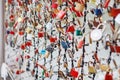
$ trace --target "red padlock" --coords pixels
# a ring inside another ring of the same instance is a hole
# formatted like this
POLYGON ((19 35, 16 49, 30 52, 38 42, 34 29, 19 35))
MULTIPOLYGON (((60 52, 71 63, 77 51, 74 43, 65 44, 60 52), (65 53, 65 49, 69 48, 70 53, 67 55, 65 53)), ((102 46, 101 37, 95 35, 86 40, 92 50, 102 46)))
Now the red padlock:
POLYGON ((14 21, 15 17, 14 15, 10 15, 9 19, 12 21, 14 21))
POLYGON ((116 17, 119 13, 120 15, 120 9, 115 8, 111 8, 109 12, 109 15, 112 17, 116 17))
POLYGON ((105 76, 105 80, 113 80, 112 74, 111 73, 110 75, 108 71, 105 76))
POLYGON ((18 76, 20 74, 20 70, 17 70, 16 73, 18 76))
POLYGON ((24 33, 23 31, 19 31, 19 35, 21 36, 25 34, 24 33))
POLYGON ((53 3, 51 7, 55 9, 59 6, 58 5, 57 3, 53 3))
POLYGON ((32 42, 31 41, 27 41, 25 44, 25 46, 31 46, 32 44, 32 42))
POLYGON ((38 38, 40 38, 44 37, 44 32, 39 32, 38 34, 38 38))
POLYGON ((16 33, 14 31, 10 31, 10 34, 13 35, 16 33))
POLYGON ((70 26, 67 28, 67 32, 72 32, 72 34, 75 30, 74 26, 72 26, 74 25, 70 26))
POLYGON ((81 39, 77 46, 78 48, 82 48, 83 44, 84 46, 84 41, 82 40, 81 39))
POLYGON ((72 68, 70 72, 70 75, 75 78, 79 77, 78 76, 78 72, 74 70, 76 69, 72 68))
POLYGON ((52 37, 52 35, 49 40, 50 40, 51 43, 54 42, 52 43, 56 42, 57 38, 56 37, 52 37))
POLYGON ((23 50, 25 50, 26 47, 25 44, 23 44, 19 47, 23 50))
POLYGON ((113 52, 120 53, 120 46, 114 46, 110 45, 110 49, 112 53, 113 52))

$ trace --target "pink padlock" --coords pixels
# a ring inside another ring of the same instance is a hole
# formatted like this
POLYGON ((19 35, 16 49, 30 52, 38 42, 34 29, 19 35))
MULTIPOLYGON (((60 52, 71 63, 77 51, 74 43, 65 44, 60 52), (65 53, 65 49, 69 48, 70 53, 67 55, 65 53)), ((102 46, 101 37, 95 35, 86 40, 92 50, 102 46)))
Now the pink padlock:
POLYGON ((84 46, 84 41, 82 40, 80 40, 77 46, 78 48, 82 48, 83 44, 84 46))
POLYGON ((57 14, 57 18, 62 19, 63 19, 64 15, 65 17, 66 12, 62 10, 58 12, 60 13, 57 14))
POLYGON ((51 7, 56 9, 58 6, 58 4, 57 3, 53 3, 51 7))

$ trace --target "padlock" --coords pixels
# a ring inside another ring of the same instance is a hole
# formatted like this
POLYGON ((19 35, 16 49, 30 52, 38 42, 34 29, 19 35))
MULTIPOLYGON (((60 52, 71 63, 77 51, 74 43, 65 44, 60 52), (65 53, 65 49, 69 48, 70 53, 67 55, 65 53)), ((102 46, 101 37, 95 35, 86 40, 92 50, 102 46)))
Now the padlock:
POLYGON ((75 78, 79 77, 78 76, 78 73, 73 67, 70 72, 70 75, 75 78))
POLYGON ((105 76, 105 80, 113 80, 113 78, 112 73, 111 75, 108 71, 105 76))
POLYGON ((79 12, 83 12, 83 11, 85 7, 85 5, 81 3, 75 2, 76 8, 75 6, 75 10, 79 12))
POLYGON ((56 37, 52 37, 52 35, 49 40, 50 40, 51 44, 52 43, 56 42, 57 38, 56 37))
POLYGON ((19 47, 23 50, 27 49, 26 48, 25 44, 23 44, 19 47))
POLYGON ((38 32, 38 38, 40 38, 44 37, 44 32, 38 32))
POLYGON ((66 62, 64 62, 64 67, 67 68, 68 67, 68 63, 66 62))
POLYGON ((82 48, 84 44, 84 41, 82 40, 80 40, 77 46, 78 48, 82 48))
POLYGON ((40 48, 39 52, 40 54, 45 55, 46 51, 47 50, 43 49, 41 50, 40 48))
POLYGON ((120 23, 120 13, 116 16, 115 20, 119 25, 120 23))
POLYGON ((104 23, 102 23, 98 25, 97 28, 92 31, 90 35, 92 40, 95 41, 97 41, 101 39, 103 35, 103 33, 106 27, 104 23), (102 25, 104 27, 101 29, 98 28, 102 25))
POLYGON ((62 19, 63 19, 66 13, 66 12, 62 10, 58 12, 60 13, 57 14, 57 18, 62 19))
POLYGON ((82 34, 81 30, 76 30, 76 36, 82 36, 82 34))
POLYGON ((70 26, 67 28, 67 32, 69 32, 73 33, 75 30, 74 26, 70 26))
POLYGON ((53 3, 51 7, 55 9, 59 6, 58 5, 57 3, 53 3))

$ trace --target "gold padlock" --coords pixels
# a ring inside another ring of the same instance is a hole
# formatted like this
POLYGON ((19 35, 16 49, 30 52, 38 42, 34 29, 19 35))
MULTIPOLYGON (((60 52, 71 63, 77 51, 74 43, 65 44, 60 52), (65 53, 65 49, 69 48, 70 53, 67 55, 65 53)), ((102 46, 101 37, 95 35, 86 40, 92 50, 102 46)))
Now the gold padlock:
POLYGON ((68 66, 67 62, 64 62, 64 67, 67 68, 68 66))
POLYGON ((45 55, 45 58, 48 58, 50 54, 48 51, 47 51, 45 55))
POLYGON ((75 3, 76 5, 75 9, 80 12, 84 12, 83 11, 85 7, 85 5, 77 2, 75 3))

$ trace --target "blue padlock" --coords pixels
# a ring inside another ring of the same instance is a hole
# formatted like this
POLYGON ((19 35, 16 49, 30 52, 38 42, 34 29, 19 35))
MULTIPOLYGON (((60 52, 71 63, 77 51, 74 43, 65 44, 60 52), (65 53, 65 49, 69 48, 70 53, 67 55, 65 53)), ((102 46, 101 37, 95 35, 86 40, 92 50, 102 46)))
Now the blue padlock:
POLYGON ((42 49, 43 50, 39 50, 39 53, 43 55, 46 53, 46 50, 42 49))
POLYGON ((70 45, 68 41, 61 41, 61 44, 64 49, 66 49, 70 47, 70 45))
POLYGON ((94 9, 94 13, 97 17, 98 16, 102 15, 102 10, 97 8, 98 9, 94 9))
POLYGON ((11 32, 9 31, 5 32, 8 34, 11 32))

